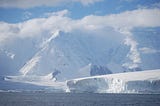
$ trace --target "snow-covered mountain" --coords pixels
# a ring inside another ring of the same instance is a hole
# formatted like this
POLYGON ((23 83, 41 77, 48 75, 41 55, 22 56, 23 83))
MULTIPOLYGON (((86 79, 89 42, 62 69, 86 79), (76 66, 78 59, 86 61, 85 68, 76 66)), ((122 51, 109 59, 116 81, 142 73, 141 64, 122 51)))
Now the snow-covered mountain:
POLYGON ((140 32, 138 29, 132 30, 133 35, 127 34, 123 31, 117 31, 112 28, 106 28, 105 30, 101 30, 102 33, 94 31, 90 32, 76 31, 71 32, 73 33, 67 32, 69 33, 58 30, 55 30, 52 35, 43 36, 39 36, 38 38, 32 39, 28 38, 28 40, 18 39, 10 45, 5 45, 1 51, 0 61, 1 75, 4 76, 13 75, 17 75, 23 77, 32 75, 39 76, 45 76, 51 73, 54 73, 54 78, 59 81, 63 81, 76 78, 87 77, 94 75, 99 75, 115 73, 130 71, 138 71, 150 69, 155 69, 160 68, 159 62, 160 58, 159 45, 160 38, 158 34, 160 29, 155 29, 150 28, 146 29, 140 29, 140 32))
MULTIPOLYGON (((129 49, 128 48, 128 47, 123 44, 124 35, 121 34, 117 32, 112 29, 108 29, 107 33, 105 33, 109 35, 101 35, 101 34, 98 36, 93 33, 75 33, 77 32, 71 33, 64 33, 60 31, 53 33, 53 35, 47 38, 41 43, 40 44, 39 43, 40 47, 38 50, 34 49, 35 46, 31 47, 35 50, 35 54, 29 53, 29 55, 32 54, 32 56, 24 61, 22 59, 22 61, 24 65, 18 68, 21 75, 46 75, 57 70, 59 71, 59 74, 57 74, 57 79, 60 80, 64 80, 69 79, 86 76, 90 76, 90 70, 92 69, 93 72, 93 65, 105 67, 104 70, 106 69, 109 71, 113 71, 107 68, 107 64, 112 63, 117 64, 117 66, 121 67, 122 62, 123 64, 123 59, 129 49), (118 52, 122 52, 121 54, 121 55, 125 55, 118 58, 118 52), (88 67, 88 70, 84 71, 85 67, 88 67), (112 38, 116 38, 113 41, 112 38), (123 49, 125 49, 124 53, 123 51, 122 53, 123 49), (120 61, 116 60, 119 59, 120 61)), ((22 55, 26 58, 25 54, 20 54, 22 55)), ((119 70, 120 73, 123 70, 119 70)))

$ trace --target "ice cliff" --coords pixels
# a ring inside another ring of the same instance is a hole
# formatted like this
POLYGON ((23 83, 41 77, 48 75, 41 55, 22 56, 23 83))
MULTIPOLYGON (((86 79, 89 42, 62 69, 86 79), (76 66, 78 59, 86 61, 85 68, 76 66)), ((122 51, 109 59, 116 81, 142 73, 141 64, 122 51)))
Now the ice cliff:
POLYGON ((154 70, 135 72, 131 72, 115 74, 106 75, 90 77, 83 78, 70 80, 68 81, 67 82, 68 91, 71 92, 81 93, 85 92, 96 93, 160 93, 160 69, 156 69, 158 70, 154 70))

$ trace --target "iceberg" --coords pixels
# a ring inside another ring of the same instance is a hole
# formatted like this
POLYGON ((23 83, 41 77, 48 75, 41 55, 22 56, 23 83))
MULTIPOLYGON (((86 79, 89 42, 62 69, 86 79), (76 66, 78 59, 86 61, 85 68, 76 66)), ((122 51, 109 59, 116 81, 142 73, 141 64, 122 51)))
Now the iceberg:
POLYGON ((157 70, 151 70, 135 72, 128 72, 124 73, 112 74, 107 75, 97 76, 82 78, 75 79, 69 80, 66 83, 68 88, 67 91, 69 92, 82 93, 86 92, 93 93, 160 93, 160 69, 155 69, 157 70))

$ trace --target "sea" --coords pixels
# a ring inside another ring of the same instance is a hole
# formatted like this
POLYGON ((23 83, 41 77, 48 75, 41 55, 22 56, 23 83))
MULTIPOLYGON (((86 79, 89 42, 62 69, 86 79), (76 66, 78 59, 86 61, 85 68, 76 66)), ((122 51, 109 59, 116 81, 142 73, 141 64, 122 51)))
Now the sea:
POLYGON ((0 92, 0 106, 160 106, 160 94, 111 94, 105 93, 107 94, 91 93, 55 93, 37 92, 0 92))

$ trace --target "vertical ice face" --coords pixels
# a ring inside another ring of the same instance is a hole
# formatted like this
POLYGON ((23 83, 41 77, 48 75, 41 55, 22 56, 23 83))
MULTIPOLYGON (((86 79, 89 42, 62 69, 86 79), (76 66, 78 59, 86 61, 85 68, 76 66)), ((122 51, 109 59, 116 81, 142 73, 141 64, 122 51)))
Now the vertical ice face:
POLYGON ((124 81, 120 79, 112 78, 111 79, 107 79, 109 80, 105 83, 108 83, 108 87, 109 86, 107 90, 106 88, 106 92, 111 93, 120 93, 125 92, 126 88, 125 90, 125 86, 126 86, 124 81))
POLYGON ((160 93, 160 80, 139 80, 137 81, 130 81, 126 83, 126 86, 127 84, 126 89, 131 92, 136 92, 147 93, 145 92, 150 93, 160 93))
POLYGON ((90 78, 88 79, 84 79, 76 81, 77 80, 69 81, 68 80, 67 85, 69 88, 70 92, 85 92, 100 93, 121 93, 126 92, 126 86, 124 81, 120 79, 112 78, 90 78))
POLYGON ((67 85, 70 92, 84 92, 101 93, 160 93, 160 70, 151 70, 149 71, 144 71, 136 72, 124 73, 107 75, 90 77, 85 78, 75 79, 67 81, 67 85))
POLYGON ((71 80, 73 81, 68 81, 67 84, 68 87, 70 92, 80 93, 85 92, 95 92, 93 93, 100 92, 105 92, 108 87, 109 87, 108 84, 107 84, 105 79, 99 78, 94 78, 92 79, 83 79, 85 80, 82 79, 81 81, 71 80))

